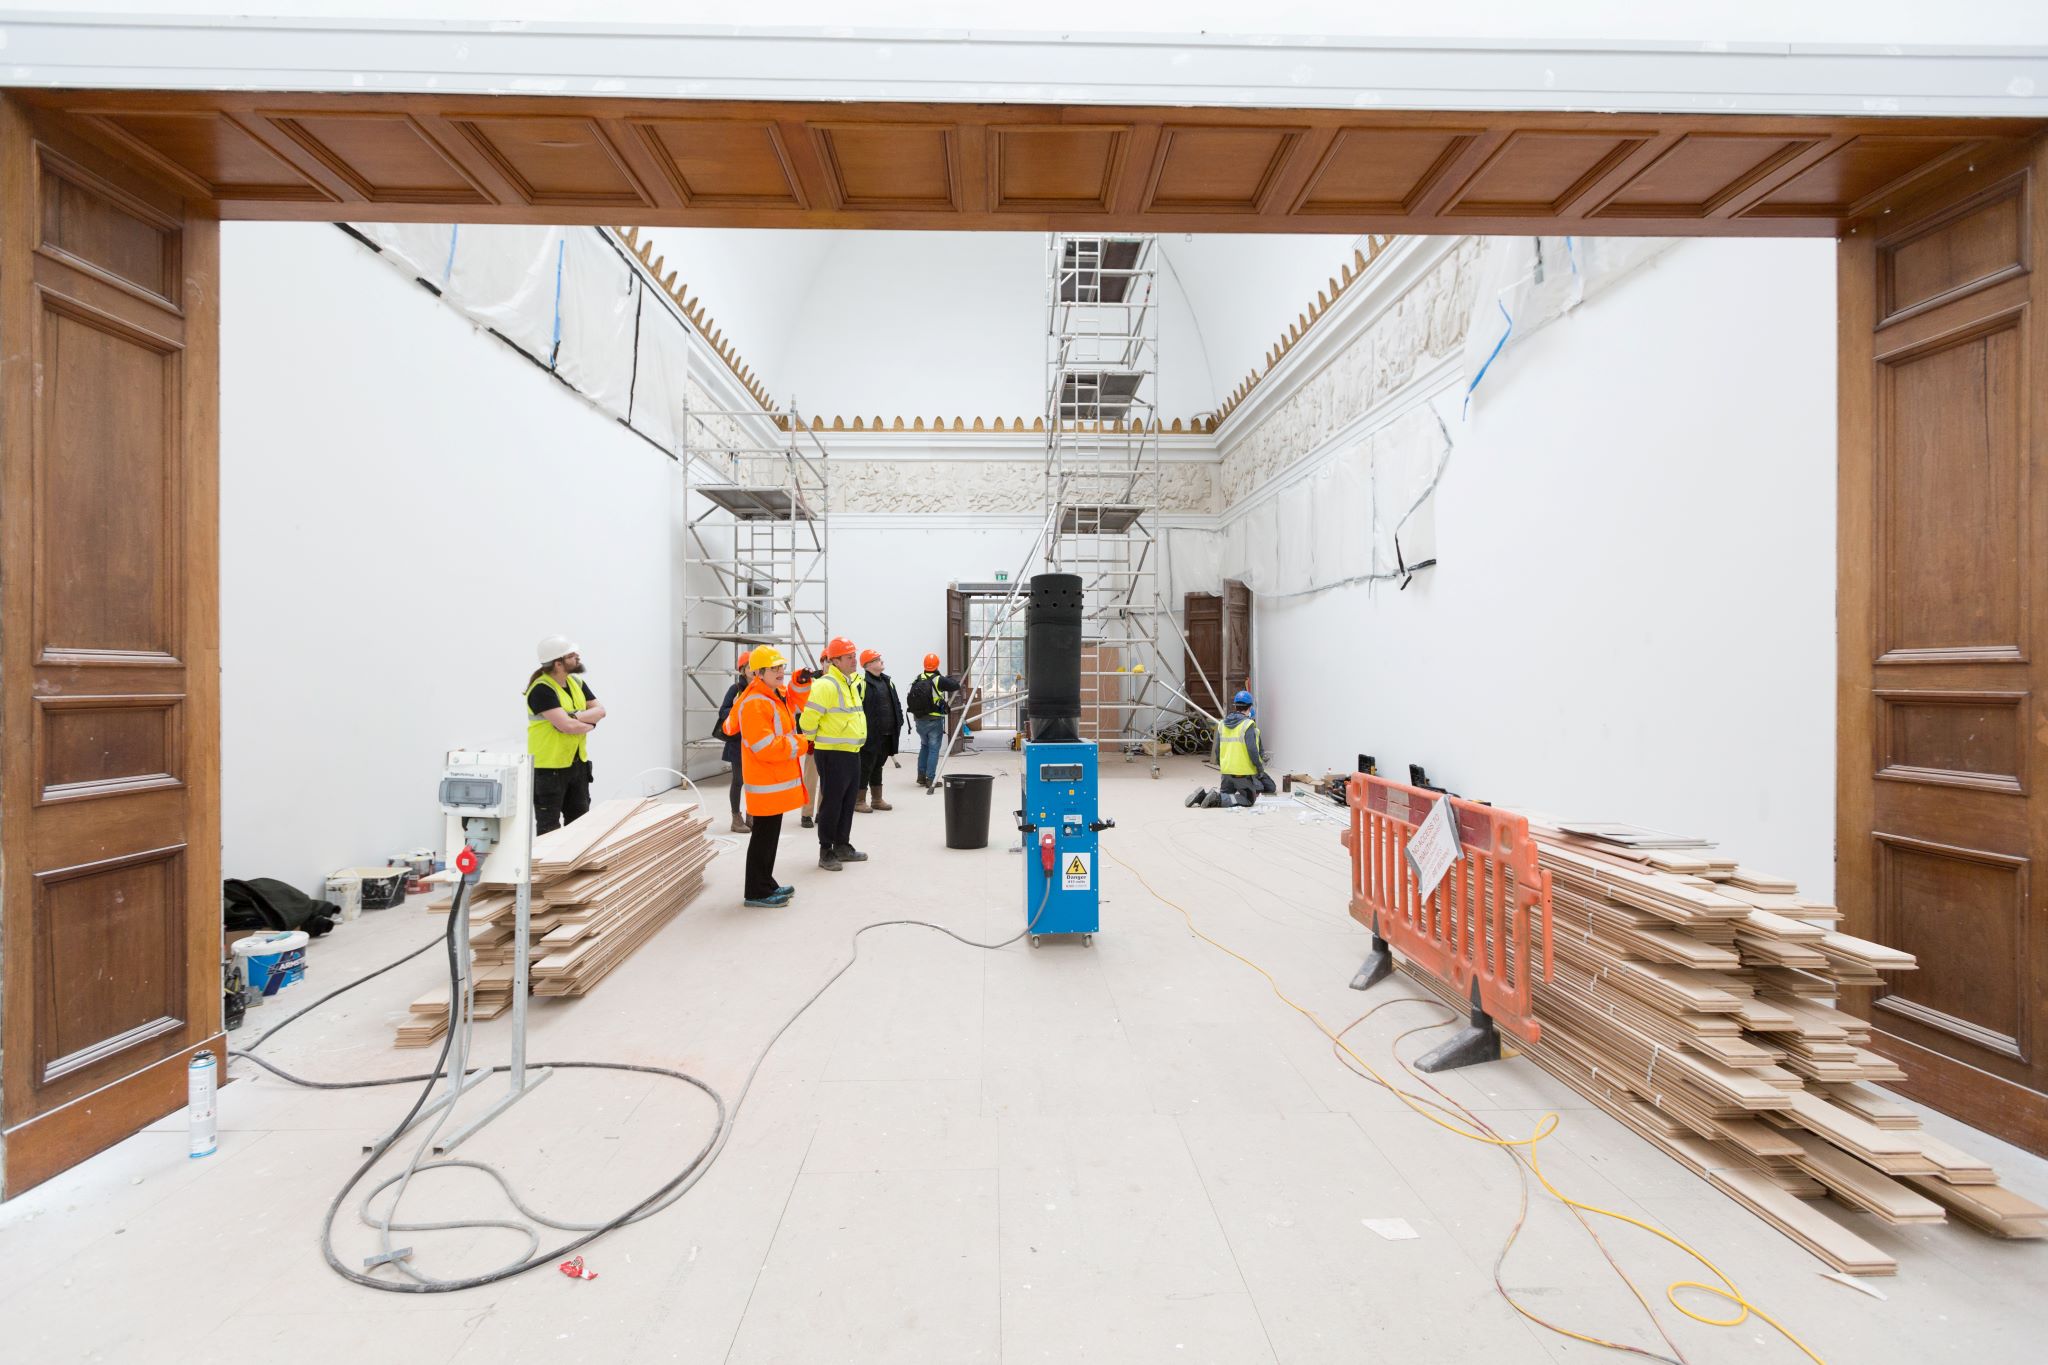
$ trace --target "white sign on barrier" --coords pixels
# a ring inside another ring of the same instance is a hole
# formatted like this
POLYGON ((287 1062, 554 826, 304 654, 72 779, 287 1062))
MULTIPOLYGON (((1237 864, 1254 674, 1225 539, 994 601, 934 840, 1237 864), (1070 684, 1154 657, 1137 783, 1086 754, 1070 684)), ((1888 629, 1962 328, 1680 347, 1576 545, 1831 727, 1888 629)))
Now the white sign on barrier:
POLYGON ((1406 855, 1417 881, 1421 898, 1427 900, 1453 864, 1464 856, 1458 837, 1450 799, 1441 795, 1408 842, 1406 855))

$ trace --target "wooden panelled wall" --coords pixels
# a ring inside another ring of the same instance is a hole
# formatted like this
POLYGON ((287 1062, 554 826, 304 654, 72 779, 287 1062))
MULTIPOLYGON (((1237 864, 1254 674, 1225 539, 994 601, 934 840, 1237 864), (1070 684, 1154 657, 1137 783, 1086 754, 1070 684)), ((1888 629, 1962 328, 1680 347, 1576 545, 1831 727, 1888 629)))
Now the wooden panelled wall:
POLYGON ((2039 126, 2021 121, 1732 115, 1647 115, 1104 107, 1066 105, 810 103, 633 99, 61 91, 22 96, 71 113, 91 135, 217 206, 223 218, 1035 230, 1607 233, 1833 236, 1840 221, 2039 126))
POLYGON ((5 821, 0 877, 0 1027, 0 1189, 14 1194, 162 1116, 181 1102, 189 1056, 221 1040, 217 588, 217 225, 161 184, 11 101, 0 103, 0 592, 0 818, 5 821))
POLYGON ((2039 143, 1980 166, 1969 182, 1856 228, 1840 248, 1839 644, 1837 894, 1852 931, 1917 954, 1920 968, 1860 1004, 1878 1027, 1877 1046, 1907 1069, 1907 1092, 2037 1152, 2048 1150, 2048 793, 2048 591, 2034 590, 2048 564, 2048 143, 2039 143))

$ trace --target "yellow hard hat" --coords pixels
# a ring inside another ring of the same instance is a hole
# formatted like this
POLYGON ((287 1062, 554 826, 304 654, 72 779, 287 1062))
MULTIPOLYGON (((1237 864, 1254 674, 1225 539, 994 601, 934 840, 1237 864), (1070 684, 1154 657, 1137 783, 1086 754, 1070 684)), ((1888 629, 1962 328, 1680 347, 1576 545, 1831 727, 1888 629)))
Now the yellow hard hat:
POLYGON ((750 669, 757 672, 787 664, 784 656, 773 645, 762 645, 754 648, 749 655, 748 664, 750 669))

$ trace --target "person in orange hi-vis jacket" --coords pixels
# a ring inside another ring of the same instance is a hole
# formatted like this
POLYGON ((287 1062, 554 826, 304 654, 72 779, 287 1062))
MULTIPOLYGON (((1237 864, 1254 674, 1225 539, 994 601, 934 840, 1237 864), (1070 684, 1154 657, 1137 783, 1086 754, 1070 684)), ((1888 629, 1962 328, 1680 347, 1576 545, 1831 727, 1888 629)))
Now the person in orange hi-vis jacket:
POLYGON ((772 645, 757 646, 748 657, 751 681, 735 702, 726 724, 728 734, 736 733, 740 739, 744 801, 752 824, 745 865, 744 902, 747 906, 772 908, 788 904, 795 887, 776 883, 774 868, 783 814, 803 807, 805 795, 801 761, 810 744, 801 734, 782 688, 786 675, 786 660, 772 645))

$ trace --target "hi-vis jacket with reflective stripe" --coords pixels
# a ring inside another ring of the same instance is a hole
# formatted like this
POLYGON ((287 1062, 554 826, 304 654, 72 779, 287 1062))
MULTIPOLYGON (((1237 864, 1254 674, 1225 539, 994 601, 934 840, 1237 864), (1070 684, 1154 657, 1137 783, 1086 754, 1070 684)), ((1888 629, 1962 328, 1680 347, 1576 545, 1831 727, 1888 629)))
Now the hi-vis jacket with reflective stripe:
MULTIPOLYGON (((536 769, 565 769, 578 759, 588 760, 587 734, 563 734, 543 717, 529 713, 528 747, 536 769)), ((570 675, 566 687, 544 672, 537 681, 545 683, 555 691, 562 709, 572 717, 589 704, 578 677, 570 675)))
POLYGON ((821 752, 858 752, 864 745, 868 733, 864 707, 866 674, 858 673, 850 677, 833 665, 813 683, 799 720, 803 732, 812 739, 814 748, 821 752))
POLYGON ((805 800, 800 759, 806 743, 797 731, 783 697, 758 676, 736 700, 726 724, 728 732, 741 736, 742 779, 747 812, 751 815, 776 815, 801 808, 805 800))
POLYGON ((1220 771, 1225 776, 1252 777, 1263 771, 1263 749, 1256 722, 1247 715, 1233 713, 1218 728, 1218 756, 1220 771))

